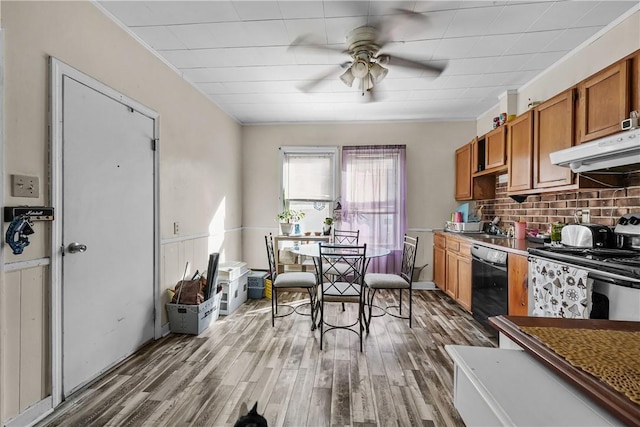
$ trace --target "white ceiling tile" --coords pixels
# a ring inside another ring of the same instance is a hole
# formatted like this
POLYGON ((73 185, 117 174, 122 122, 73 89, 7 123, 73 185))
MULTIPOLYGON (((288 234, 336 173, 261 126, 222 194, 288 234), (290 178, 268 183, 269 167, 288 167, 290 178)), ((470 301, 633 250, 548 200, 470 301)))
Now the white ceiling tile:
POLYGON ((264 46, 275 45, 288 46, 290 43, 286 28, 282 20, 276 20, 272 21, 252 21, 243 23, 244 30, 246 34, 245 36, 248 43, 253 46, 264 46))
POLYGON ((455 10, 459 8, 461 1, 416 1, 413 11, 418 12, 430 12, 444 10, 455 10))
POLYGON ((322 1, 306 0, 308 1, 300 1, 280 0, 278 4, 283 18, 289 20, 304 18, 324 18, 324 9, 322 1))
POLYGON ((524 33, 507 49, 505 53, 510 55, 517 54, 535 53, 543 50, 544 47, 549 45, 550 42, 561 34, 562 30, 556 30, 554 31, 528 33, 524 33))
POLYGON ((145 2, 151 11, 152 15, 150 17, 152 25, 160 24, 164 25, 173 24, 187 24, 216 22, 235 21, 239 18, 231 2, 229 1, 217 1, 213 2, 207 1, 149 1, 145 2))
POLYGON ((602 1, 597 4, 597 6, 588 11, 585 15, 575 22, 575 27, 598 26, 605 26, 630 9, 633 5, 637 5, 639 1, 602 1))
POLYGON ((485 57, 483 58, 477 58, 455 59, 449 61, 446 70, 446 75, 466 75, 487 72, 492 67, 498 58, 494 57, 485 57))
POLYGON ((517 39, 510 35, 487 35, 478 38, 471 51, 467 56, 472 57, 484 57, 491 56, 495 57, 503 55, 508 52, 511 47, 516 43, 517 39))
POLYGON ((208 24, 180 25, 170 27, 170 31, 186 46, 191 49, 203 48, 226 47, 237 47, 247 45, 248 40, 245 36, 244 23, 240 22, 228 22, 230 23, 208 24))
POLYGON ((187 47, 184 43, 180 41, 178 37, 166 27, 142 27, 132 28, 133 32, 155 50, 160 51, 168 49, 184 49, 187 47))
POLYGON ((584 1, 580 2, 582 7, 578 8, 574 7, 571 2, 561 1, 553 3, 536 21, 529 29, 529 31, 545 31, 562 29, 570 27, 577 22, 593 8, 598 4, 594 1, 584 1))
POLYGON ((241 20, 245 21, 258 20, 266 20, 281 19, 282 17, 278 3, 269 1, 244 1, 234 1, 233 4, 237 13, 241 20))
POLYGON ((516 4, 503 8, 496 20, 489 25, 487 29, 487 34, 513 34, 525 31, 536 21, 538 16, 542 14, 550 7, 550 3, 542 2, 537 3, 516 4))
POLYGON ((501 12, 503 7, 490 6, 492 7, 483 7, 479 8, 475 7, 470 9, 459 9, 455 14, 448 28, 445 33, 445 37, 454 37, 477 36, 486 34, 490 23, 494 22, 501 12))
POLYGON ((326 18, 343 17, 364 16, 368 16, 369 6, 369 1, 324 1, 324 15, 326 18))
POLYGON ((547 48, 562 51, 569 51, 573 49, 584 41, 588 39, 598 31, 599 27, 588 27, 584 28, 577 28, 564 30, 546 46, 547 48))
POLYGON ((297 19, 284 21, 289 39, 289 43, 291 43, 299 37, 303 37, 305 43, 322 44, 327 44, 327 37, 325 27, 325 23, 323 19, 312 18, 314 19, 297 19))
POLYGON ((120 1, 101 1, 99 4, 116 17, 119 21, 128 26, 133 26, 155 24, 157 22, 157 17, 149 7, 150 2, 120 1))
POLYGON ((526 55, 526 59, 527 60, 523 61, 522 70, 538 70, 540 71, 546 69, 566 55, 569 51, 555 51, 553 52, 546 52, 528 55, 526 55))

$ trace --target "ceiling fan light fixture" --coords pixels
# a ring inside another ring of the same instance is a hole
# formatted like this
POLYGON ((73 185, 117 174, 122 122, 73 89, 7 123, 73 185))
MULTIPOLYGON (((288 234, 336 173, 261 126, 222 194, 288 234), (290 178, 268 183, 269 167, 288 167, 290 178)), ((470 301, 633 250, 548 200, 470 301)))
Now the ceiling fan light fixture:
POLYGON ((352 86, 355 79, 355 77, 352 72, 350 66, 340 77, 340 79, 343 83, 349 87, 351 87, 352 86))
POLYGON ((388 73, 388 69, 387 69, 383 67, 379 64, 375 63, 371 66, 370 70, 370 74, 373 81, 373 82, 377 84, 384 80, 384 79, 388 73))

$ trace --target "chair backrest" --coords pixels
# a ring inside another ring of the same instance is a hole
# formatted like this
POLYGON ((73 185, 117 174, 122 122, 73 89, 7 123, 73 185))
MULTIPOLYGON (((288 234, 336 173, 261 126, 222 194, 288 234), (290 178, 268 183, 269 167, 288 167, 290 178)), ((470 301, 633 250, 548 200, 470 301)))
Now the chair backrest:
POLYGON ((413 273, 418 245, 418 237, 413 238, 405 234, 403 244, 403 254, 400 275, 410 284, 412 283, 413 273))
POLYGON ((323 295, 327 295, 335 297, 347 297, 360 296, 364 282, 364 277, 366 266, 366 244, 361 246, 349 246, 329 244, 320 241, 319 248, 318 273, 323 295), (335 274, 336 270, 340 271, 340 275, 335 274))
POLYGON ((271 232, 268 236, 265 236, 265 242, 267 254, 268 262, 268 277, 273 281, 275 281, 277 274, 277 270, 275 260, 275 256, 273 240, 271 232))
POLYGON ((354 231, 348 230, 339 230, 334 228, 333 237, 333 243, 347 245, 358 245, 359 241, 359 230, 354 231))

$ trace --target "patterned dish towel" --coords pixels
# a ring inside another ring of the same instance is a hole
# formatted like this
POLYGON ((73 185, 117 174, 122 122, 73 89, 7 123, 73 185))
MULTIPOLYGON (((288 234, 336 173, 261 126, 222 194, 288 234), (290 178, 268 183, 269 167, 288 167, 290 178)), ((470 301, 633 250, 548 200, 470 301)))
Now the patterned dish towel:
POLYGON ((579 318, 588 319, 591 311, 592 280, 588 279, 587 271, 577 268, 563 265, 547 260, 533 257, 529 257, 529 282, 532 287, 534 307, 532 315, 540 317, 569 318, 579 318))

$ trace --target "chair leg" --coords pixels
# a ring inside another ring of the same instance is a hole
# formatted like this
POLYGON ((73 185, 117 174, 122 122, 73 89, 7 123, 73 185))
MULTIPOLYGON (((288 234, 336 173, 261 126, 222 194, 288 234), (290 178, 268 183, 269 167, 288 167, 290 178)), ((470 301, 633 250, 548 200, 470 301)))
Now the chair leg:
POLYGON ((315 320, 316 316, 315 307, 315 301, 314 292, 313 288, 309 288, 308 291, 310 300, 311 314, 311 323, 312 321, 311 330, 315 330, 315 320))
POLYGON ((319 329, 320 327, 320 350, 324 349, 323 348, 323 343, 324 323, 324 297, 322 301, 319 305, 320 311, 319 329))
POLYGON ((275 312, 277 305, 276 301, 277 297, 277 291, 276 289, 272 287, 272 296, 271 300, 272 310, 272 327, 276 326, 275 325, 275 312))
POLYGON ((399 289, 399 315, 402 316, 402 289, 399 289))
POLYGON ((410 286, 408 293, 409 293, 409 324, 410 330, 412 327, 412 290, 410 286))
POLYGON ((369 288, 366 295, 366 303, 368 306, 368 313, 369 311, 368 319, 366 315, 365 316, 365 325, 367 334, 369 334, 370 330, 370 323, 372 318, 372 314, 373 302, 375 297, 376 289, 373 289, 369 288))

